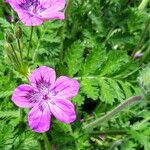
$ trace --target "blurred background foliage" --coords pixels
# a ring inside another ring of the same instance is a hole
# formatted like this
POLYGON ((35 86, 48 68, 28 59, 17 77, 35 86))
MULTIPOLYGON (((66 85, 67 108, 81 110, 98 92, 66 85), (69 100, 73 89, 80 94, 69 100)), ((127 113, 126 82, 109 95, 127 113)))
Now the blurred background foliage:
MULTIPOLYGON (((46 22, 42 25, 34 28, 32 44, 32 49, 30 55, 30 60, 24 57, 25 67, 30 71, 38 66, 45 65, 56 69, 57 75, 65 75, 78 79, 81 85, 79 94, 72 100, 76 106, 78 118, 76 122, 70 125, 66 125, 52 118, 52 126, 48 134, 49 139, 53 144, 53 149, 64 150, 139 150, 150 150, 150 122, 149 99, 148 97, 136 105, 129 106, 110 120, 94 130, 93 133, 87 134, 82 131, 82 125, 103 115, 112 109, 125 99, 133 95, 140 95, 149 92, 150 66, 150 4, 149 0, 103 0, 70 0, 69 4, 65 12, 66 18, 63 22, 56 20, 46 22), (138 57, 138 54, 142 54, 142 57, 138 57)), ((10 30, 14 35, 14 30, 15 26, 20 26, 23 31, 23 35, 21 39, 21 47, 25 56, 27 52, 30 31, 30 27, 25 27, 22 23, 18 22, 18 17, 11 9, 9 5, 0 0, 0 78, 0 150, 35 150, 39 149, 43 150, 44 145, 42 135, 34 132, 28 127, 27 120, 28 109, 24 113, 24 120, 20 122, 18 118, 20 114, 17 107, 11 101, 11 95, 16 86, 28 81, 15 70, 13 65, 7 57, 8 50, 4 49, 5 37, 5 32, 10 30)), ((16 52, 18 52, 16 41, 13 42, 16 52)))

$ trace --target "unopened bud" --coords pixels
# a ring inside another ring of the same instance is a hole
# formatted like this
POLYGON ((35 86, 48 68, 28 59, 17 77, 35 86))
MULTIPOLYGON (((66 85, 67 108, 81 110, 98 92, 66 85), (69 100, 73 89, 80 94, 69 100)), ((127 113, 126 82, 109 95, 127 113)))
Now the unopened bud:
POLYGON ((134 55, 134 59, 139 59, 144 55, 140 52, 142 51, 137 51, 134 55))
POLYGON ((15 34, 17 39, 20 39, 22 36, 22 30, 20 26, 16 26, 15 29, 15 34))
POLYGON ((7 31, 6 34, 6 40, 8 43, 12 43, 15 39, 13 34, 9 31, 7 31))
POLYGON ((6 55, 9 59, 11 62, 13 59, 13 52, 11 46, 8 42, 6 42, 4 43, 4 47, 6 54, 6 55))
POLYGON ((10 54, 12 51, 11 45, 7 42, 4 43, 4 48, 6 51, 6 52, 10 54))
POLYGON ((11 23, 12 19, 12 16, 6 16, 6 20, 11 23))

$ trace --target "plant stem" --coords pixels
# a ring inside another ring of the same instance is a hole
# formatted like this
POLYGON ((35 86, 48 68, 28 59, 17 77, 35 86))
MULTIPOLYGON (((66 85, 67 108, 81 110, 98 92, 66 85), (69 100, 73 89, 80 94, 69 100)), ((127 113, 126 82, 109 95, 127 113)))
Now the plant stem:
POLYGON ((43 137, 45 145, 45 150, 52 150, 52 145, 51 145, 47 135, 46 133, 42 133, 43 135, 43 137))
POLYGON ((13 9, 11 9, 11 15, 12 19, 11 17, 11 22, 14 23, 15 19, 15 15, 13 9))
POLYGON ((97 76, 84 76, 86 77, 82 76, 84 77, 74 77, 75 80, 88 79, 97 79, 99 77, 97 76))
POLYGON ((23 56, 22 53, 21 46, 20 45, 20 41, 21 40, 17 39, 18 48, 20 53, 21 61, 23 57, 21 56, 23 56))
POLYGON ((134 58, 134 54, 137 52, 135 51, 138 51, 141 45, 148 30, 150 25, 150 15, 148 19, 148 20, 144 29, 141 35, 141 37, 138 42, 134 50, 133 51, 132 55, 134 58))
POLYGON ((38 43, 34 51, 33 50, 33 54, 32 61, 34 62, 36 57, 36 53, 38 50, 40 46, 42 38, 43 38, 46 32, 47 28, 47 27, 48 26, 44 27, 44 29, 42 33, 43 33, 39 40, 38 39, 38 43))
POLYGON ((117 146, 121 145, 122 141, 123 140, 117 140, 119 141, 115 141, 111 146, 109 149, 110 150, 114 150, 116 146, 117 146))
POLYGON ((71 0, 67 0, 66 6, 64 11, 65 13, 65 17, 66 19, 64 20, 68 20, 68 17, 69 13, 68 13, 72 4, 73 1, 71 0))
POLYGON ((149 1, 150 0, 142 0, 142 1, 138 7, 138 9, 142 11, 143 10, 144 10, 147 5, 149 1))
POLYGON ((39 150, 43 150, 42 147, 41 141, 38 139, 37 141, 39 146, 39 150))
POLYGON ((19 108, 19 119, 21 123, 23 120, 23 108, 19 108))
POLYGON ((150 55, 150 45, 144 53, 144 56, 142 57, 141 62, 143 62, 147 60, 148 60, 148 59, 150 55))
POLYGON ((144 98, 142 97, 144 96, 135 96, 131 97, 127 99, 120 104, 115 108, 109 112, 107 113, 105 113, 107 114, 103 116, 88 124, 83 127, 83 129, 88 131, 89 133, 90 131, 90 130, 109 120, 110 119, 124 108, 128 105, 132 103, 134 103, 144 98))
POLYGON ((104 135, 102 134, 107 135, 122 135, 127 134, 127 131, 125 130, 108 130, 106 131, 95 131, 91 132, 91 134, 102 135, 100 134, 104 135))
POLYGON ((111 28, 106 37, 103 43, 106 43, 110 38, 112 36, 114 31, 114 27, 112 28, 111 28))
POLYGON ((20 63, 15 50, 12 44, 10 44, 11 47, 14 55, 13 55, 15 59, 16 63, 20 64, 20 63))
POLYGON ((31 26, 30 36, 29 40, 29 44, 27 52, 27 59, 29 56, 31 45, 32 40, 33 30, 33 28, 35 27, 31 26))
POLYGON ((72 0, 67 0, 66 2, 66 6, 64 10, 65 17, 65 21, 63 25, 60 29, 60 35, 61 39, 62 43, 61 41, 61 47, 60 45, 61 49, 59 54, 59 58, 62 65, 63 64, 63 60, 65 52, 64 51, 64 44, 65 38, 64 33, 65 29, 67 26, 67 22, 69 17, 69 13, 70 7, 72 3, 72 0))

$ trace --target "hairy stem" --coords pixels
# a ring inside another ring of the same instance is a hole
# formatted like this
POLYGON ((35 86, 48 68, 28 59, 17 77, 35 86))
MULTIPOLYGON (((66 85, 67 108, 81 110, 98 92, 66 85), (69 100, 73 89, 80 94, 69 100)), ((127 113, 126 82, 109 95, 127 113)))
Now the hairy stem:
POLYGON ((20 54, 21 61, 23 58, 22 52, 21 48, 20 41, 21 40, 17 39, 17 43, 20 54))
POLYGON ((143 56, 141 60, 141 62, 147 61, 150 55, 150 44, 149 46, 146 51, 145 51, 143 56))
POLYGON ((38 41, 38 42, 37 46, 33 52, 32 62, 33 61, 34 62, 36 58, 36 54, 40 46, 42 39, 44 36, 46 32, 47 28, 47 26, 46 26, 43 31, 42 34, 42 35, 38 41))
POLYGON ((149 18, 142 33, 140 38, 132 54, 133 58, 135 56, 133 55, 137 52, 135 51, 138 51, 143 41, 148 30, 150 26, 150 15, 149 18))
POLYGON ((14 23, 15 19, 15 14, 12 8, 11 10, 11 15, 12 19, 11 17, 11 22, 14 23))
POLYGON ((142 1, 139 6, 138 9, 142 11, 143 10, 144 10, 147 5, 149 1, 150 0, 142 0, 142 1))
POLYGON ((45 150, 52 150, 52 145, 51 145, 47 135, 46 133, 43 133, 43 137, 45 145, 45 150))
POLYGON ((27 52, 27 57, 28 59, 29 55, 31 47, 32 40, 33 30, 33 28, 35 27, 31 26, 30 36, 29 40, 29 44, 27 52))
POLYGON ((67 21, 68 19, 68 17, 69 13, 68 13, 72 4, 73 1, 71 0, 67 0, 66 6, 64 11, 65 13, 65 17, 67 21))
POLYGON ((90 133, 90 130, 94 128, 107 121, 119 112, 128 105, 132 103, 134 103, 144 98, 142 97, 144 96, 134 96, 132 97, 131 97, 127 99, 120 104, 115 108, 109 112, 105 115, 99 118, 94 121, 93 121, 90 123, 84 126, 83 129, 89 131, 90 133))
POLYGON ((7 54, 8 57, 11 63, 15 68, 19 68, 19 64, 16 62, 16 58, 15 58, 14 54, 7 54), (15 63, 14 61, 15 59, 15 63))
POLYGON ((120 145, 121 145, 122 141, 123 140, 118 140, 114 142, 109 149, 110 150, 114 150, 115 148, 116 147, 120 145))
POLYGON ((13 52, 13 55, 15 60, 18 65, 20 64, 18 57, 14 48, 12 44, 10 44, 11 48, 13 52))
POLYGON ((127 131, 125 130, 108 130, 106 131, 94 131, 90 133, 92 134, 101 135, 105 134, 103 135, 122 135, 127 134, 127 131))
POLYGON ((21 123, 23 120, 23 108, 19 108, 19 119, 21 123))
POLYGON ((88 79, 97 79, 99 77, 97 76, 84 76, 82 77, 74 77, 75 80, 88 79))
POLYGON ((67 0, 66 2, 66 6, 64 10, 65 16, 65 21, 63 25, 60 29, 60 32, 61 42, 62 40, 61 45, 61 49, 59 55, 60 62, 63 63, 64 53, 64 43, 65 39, 64 32, 67 25, 68 17, 69 17, 69 13, 67 12, 69 12, 72 1, 73 0, 67 0))
POLYGON ((42 145, 40 140, 38 139, 37 141, 39 146, 39 150, 43 150, 42 145))

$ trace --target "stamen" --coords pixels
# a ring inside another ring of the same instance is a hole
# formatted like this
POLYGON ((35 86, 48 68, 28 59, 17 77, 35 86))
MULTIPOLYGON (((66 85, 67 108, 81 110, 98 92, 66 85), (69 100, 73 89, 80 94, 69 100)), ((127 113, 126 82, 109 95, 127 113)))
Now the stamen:
POLYGON ((46 100, 48 100, 48 95, 43 95, 43 99, 46 100))

